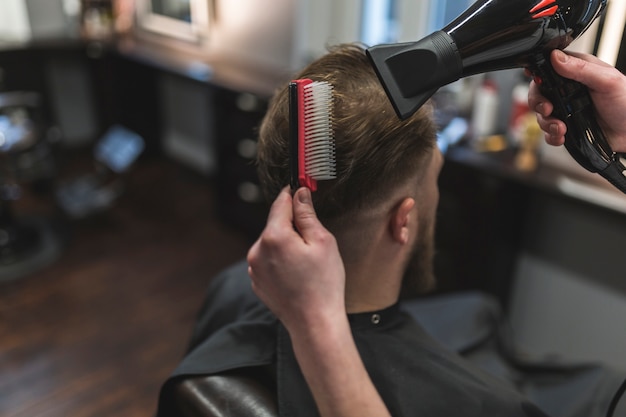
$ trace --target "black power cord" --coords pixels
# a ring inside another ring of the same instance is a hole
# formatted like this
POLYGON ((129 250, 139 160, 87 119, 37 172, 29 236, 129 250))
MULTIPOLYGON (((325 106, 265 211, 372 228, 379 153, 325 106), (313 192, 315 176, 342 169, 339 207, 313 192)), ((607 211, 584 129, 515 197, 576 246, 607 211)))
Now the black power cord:
POLYGON ((606 417, 612 417, 619 402, 621 398, 624 394, 626 391, 626 380, 624 380, 624 381, 617 391, 612 400, 608 409, 606 417))

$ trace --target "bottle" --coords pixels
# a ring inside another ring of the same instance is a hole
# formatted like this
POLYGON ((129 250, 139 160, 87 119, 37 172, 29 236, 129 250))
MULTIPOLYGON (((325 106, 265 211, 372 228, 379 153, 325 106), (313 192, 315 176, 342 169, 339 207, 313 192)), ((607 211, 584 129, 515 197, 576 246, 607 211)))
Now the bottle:
POLYGON ((81 20, 83 36, 88 39, 99 40, 109 39, 113 34, 114 25, 113 18, 113 7, 112 0, 82 0, 81 7, 81 20))
POLYGON ((525 137, 526 122, 528 113, 530 113, 530 109, 528 104, 529 82, 524 79, 521 79, 513 88, 511 96, 511 109, 510 113, 507 133, 510 140, 516 147, 525 137))
POLYGON ((498 87, 495 81, 487 75, 477 89, 474 96, 473 105, 471 116, 471 136, 473 140, 479 142, 496 133, 499 107, 499 98, 498 87))

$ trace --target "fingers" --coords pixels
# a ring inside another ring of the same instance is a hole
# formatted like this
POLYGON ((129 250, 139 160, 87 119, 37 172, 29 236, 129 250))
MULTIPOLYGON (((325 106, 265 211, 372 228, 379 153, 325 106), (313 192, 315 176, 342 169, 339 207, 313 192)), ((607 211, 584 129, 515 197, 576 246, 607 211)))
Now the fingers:
MULTIPOLYGON (((610 64, 606 63, 596 56, 590 54, 579 52, 572 51, 568 51, 568 52, 564 54, 586 61, 608 68, 614 68, 610 64)), ((555 50, 557 54, 563 51, 555 50)))
POLYGON ((281 245, 278 243, 287 239, 289 234, 296 234, 293 228, 293 221, 292 198, 288 187, 284 187, 279 194, 271 206, 266 225, 261 235, 251 247, 248 252, 247 259, 249 266, 248 272, 251 278, 254 278, 254 268, 262 266, 262 261, 264 257, 263 253, 268 250, 268 245, 273 250, 281 245))
MULTIPOLYGON (((601 90, 614 87, 613 77, 610 76, 616 71, 613 67, 592 55, 580 53, 566 53, 560 50, 554 50, 551 55, 551 59, 552 65, 557 73, 563 77, 581 82, 591 89, 601 91, 601 90)), ((542 95, 538 86, 535 82, 531 82, 531 87, 529 93, 529 104, 532 109, 542 116, 547 117, 553 112, 553 105, 542 95)))
POLYGON ((300 188, 292 197, 287 187, 279 195, 274 202, 268 216, 267 224, 261 235, 248 252, 248 272, 251 279, 253 291, 266 306, 290 329, 290 323, 300 323, 318 315, 320 309, 324 312, 339 310, 345 312, 344 290, 345 286, 345 273, 342 260, 334 237, 318 220, 313 205, 310 189, 300 188))
POLYGON ((558 133, 551 133, 545 132, 545 140, 547 144, 554 146, 562 146, 565 142, 565 132, 566 128, 561 128, 558 123, 550 124, 549 131, 558 131, 558 133))
POLYGON ((252 246, 248 252, 247 260, 250 267, 249 273, 254 279, 254 269, 266 263, 270 254, 278 255, 289 248, 295 248, 291 245, 323 241, 325 229, 318 219, 313 206, 311 192, 308 188, 303 187, 297 190, 292 199, 289 187, 285 187, 279 194, 271 206, 266 225, 260 237, 252 246))
POLYGON ((574 80, 586 85, 589 89, 599 91, 608 91, 614 87, 614 78, 615 68, 592 55, 577 53, 566 53, 559 50, 554 50, 551 56, 551 62, 556 72, 566 78, 574 80))
POLYGON ((283 226, 286 222, 290 224, 293 222, 292 199, 289 187, 284 187, 272 204, 268 215, 267 226, 272 226, 276 224, 283 226))
POLYGON ((551 102, 541 94, 540 90, 537 84, 533 81, 531 81, 528 98, 529 107, 542 116, 547 118, 551 114, 553 110, 553 106, 551 102))
POLYGON ((562 121, 558 119, 551 117, 546 117, 538 112, 537 115, 537 121, 539 126, 545 133, 545 139, 547 143, 551 145, 558 146, 562 145, 565 141, 565 136, 567 129, 566 124, 562 121))
POLYGON ((553 117, 550 117, 554 109, 553 104, 546 98, 542 95, 537 84, 532 80, 529 92, 528 101, 530 108, 536 112, 537 120, 539 126, 545 133, 545 139, 548 144, 555 146, 559 146, 563 144, 565 140, 566 126, 564 122, 553 117))
POLYGON ((293 229, 293 206, 291 194, 288 187, 284 187, 281 191, 271 206, 266 225, 258 241, 264 241, 271 246, 276 242, 276 246, 280 247, 280 242, 294 238, 297 234, 293 229))
POLYGON ((311 192, 308 188, 302 187, 296 191, 294 196, 293 207, 294 225, 302 237, 305 242, 309 242, 315 237, 316 231, 323 227, 318 219, 313 205, 311 192))

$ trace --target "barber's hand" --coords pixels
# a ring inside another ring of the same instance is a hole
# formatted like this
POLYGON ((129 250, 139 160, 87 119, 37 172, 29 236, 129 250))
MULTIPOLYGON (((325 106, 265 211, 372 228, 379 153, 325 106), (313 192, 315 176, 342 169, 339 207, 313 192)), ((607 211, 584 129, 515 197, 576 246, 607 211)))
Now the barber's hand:
POLYGON ((273 204, 269 214, 267 224, 260 237, 251 248, 248 253, 249 272, 254 292, 282 322, 288 328, 314 323, 319 315, 331 316, 339 314, 345 315, 345 273, 343 263, 334 237, 318 220, 312 203, 311 192, 306 188, 300 188, 292 198, 288 188, 284 188, 273 204))
MULTIPOLYGON (((564 77, 578 81, 587 86, 597 112, 597 119, 615 152, 626 152, 626 78, 620 71, 592 55, 576 53, 565 53, 559 50, 554 50, 551 56, 551 62, 556 72, 564 77)), ((546 134, 546 142, 551 145, 558 146, 563 144, 565 139, 566 127, 565 123, 551 116, 554 108, 552 103, 542 95, 537 85, 532 81, 529 93, 529 106, 536 111, 539 125, 546 134)))
POLYGON ((292 198, 286 187, 272 205, 266 227, 248 254, 249 271, 255 293, 282 322, 289 332, 295 356, 315 400, 320 416, 349 417, 354 416, 365 417, 369 416, 384 417, 390 414, 370 378, 360 356, 352 335, 345 308, 345 272, 335 238, 318 220, 313 207, 310 190, 301 187, 292 198))

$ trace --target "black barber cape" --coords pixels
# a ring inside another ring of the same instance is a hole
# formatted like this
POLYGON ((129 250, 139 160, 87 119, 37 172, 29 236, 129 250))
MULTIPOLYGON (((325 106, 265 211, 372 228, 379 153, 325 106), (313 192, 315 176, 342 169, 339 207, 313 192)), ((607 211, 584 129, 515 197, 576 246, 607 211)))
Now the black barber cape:
MULTIPOLYGON (((508 385, 474 366, 455 353, 449 351, 427 334, 415 320, 396 305, 383 311, 349 316, 355 342, 372 380, 393 416, 498 417, 545 417, 544 413, 528 402, 508 385)), ((280 416, 318 416, 316 406, 294 356, 288 334, 272 313, 267 310, 252 292, 245 264, 240 263, 214 279, 197 323, 189 352, 162 388, 159 404, 158 417, 171 417, 170 389, 174 381, 189 375, 213 374, 245 367, 274 365, 276 370, 277 393, 280 416)))

